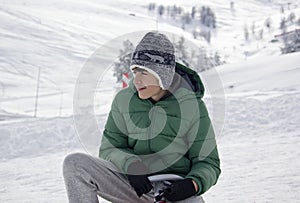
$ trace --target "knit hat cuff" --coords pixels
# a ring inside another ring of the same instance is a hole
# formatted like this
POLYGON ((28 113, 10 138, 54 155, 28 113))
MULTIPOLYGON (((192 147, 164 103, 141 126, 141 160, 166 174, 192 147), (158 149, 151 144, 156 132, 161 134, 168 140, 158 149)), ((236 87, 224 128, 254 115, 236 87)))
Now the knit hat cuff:
POLYGON ((134 68, 138 68, 143 69, 147 71, 153 75, 157 78, 159 82, 159 86, 164 90, 167 88, 164 88, 162 81, 158 74, 151 69, 141 65, 132 65, 130 66, 131 72, 134 68))

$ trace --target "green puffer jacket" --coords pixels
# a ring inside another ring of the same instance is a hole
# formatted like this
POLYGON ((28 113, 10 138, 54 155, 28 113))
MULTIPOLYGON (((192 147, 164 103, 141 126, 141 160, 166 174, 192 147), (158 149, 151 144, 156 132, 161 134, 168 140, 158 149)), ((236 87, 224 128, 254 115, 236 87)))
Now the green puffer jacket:
POLYGON ((126 173, 129 165, 133 162, 138 160, 143 162, 150 170, 152 174, 156 174, 171 173, 195 180, 200 188, 198 195, 202 194, 215 184, 220 174, 220 163, 214 133, 208 113, 207 109, 202 99, 204 92, 204 87, 197 73, 183 65, 176 63, 176 76, 172 84, 173 92, 155 103, 148 99, 143 100, 138 97, 138 94, 131 80, 128 88, 122 90, 115 96, 105 128, 99 153, 99 157, 110 161, 116 165, 122 172, 126 173))

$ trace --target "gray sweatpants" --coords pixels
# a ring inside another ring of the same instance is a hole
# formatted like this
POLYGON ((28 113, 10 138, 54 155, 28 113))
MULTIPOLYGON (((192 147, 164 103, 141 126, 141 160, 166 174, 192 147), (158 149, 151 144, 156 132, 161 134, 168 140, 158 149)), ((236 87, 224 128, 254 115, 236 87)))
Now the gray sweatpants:
MULTIPOLYGON (((63 173, 68 197, 70 203, 98 203, 98 199, 97 195, 113 203, 153 203, 154 201, 153 194, 149 193, 139 198, 136 194, 134 190, 130 185, 125 175, 118 173, 118 169, 111 163, 105 160, 81 153, 75 153, 67 156, 64 161, 63 166, 63 173), (111 170, 110 168, 115 168, 115 170, 111 170), (108 164, 111 167, 107 167, 108 164)), ((204 203, 203 199, 199 196, 190 198, 183 201, 179 201, 176 203, 204 203)))

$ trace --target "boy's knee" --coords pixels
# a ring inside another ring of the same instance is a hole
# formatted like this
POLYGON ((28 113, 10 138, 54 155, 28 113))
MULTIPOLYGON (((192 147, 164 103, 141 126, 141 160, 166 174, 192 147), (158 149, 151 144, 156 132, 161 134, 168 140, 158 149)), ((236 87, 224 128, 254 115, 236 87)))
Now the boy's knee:
POLYGON ((81 162, 88 156, 82 153, 74 153, 66 156, 63 163, 63 174, 66 175, 68 173, 76 173, 80 167, 81 163, 81 162))

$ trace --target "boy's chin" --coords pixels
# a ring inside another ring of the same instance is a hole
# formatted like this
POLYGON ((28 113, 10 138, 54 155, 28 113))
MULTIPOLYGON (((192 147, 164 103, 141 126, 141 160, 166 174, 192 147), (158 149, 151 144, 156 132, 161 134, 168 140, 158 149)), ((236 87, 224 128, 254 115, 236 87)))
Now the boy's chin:
POLYGON ((139 95, 138 94, 139 98, 145 100, 145 99, 149 99, 149 96, 144 95, 140 94, 139 95))
POLYGON ((149 97, 138 97, 143 100, 149 99, 149 97))

